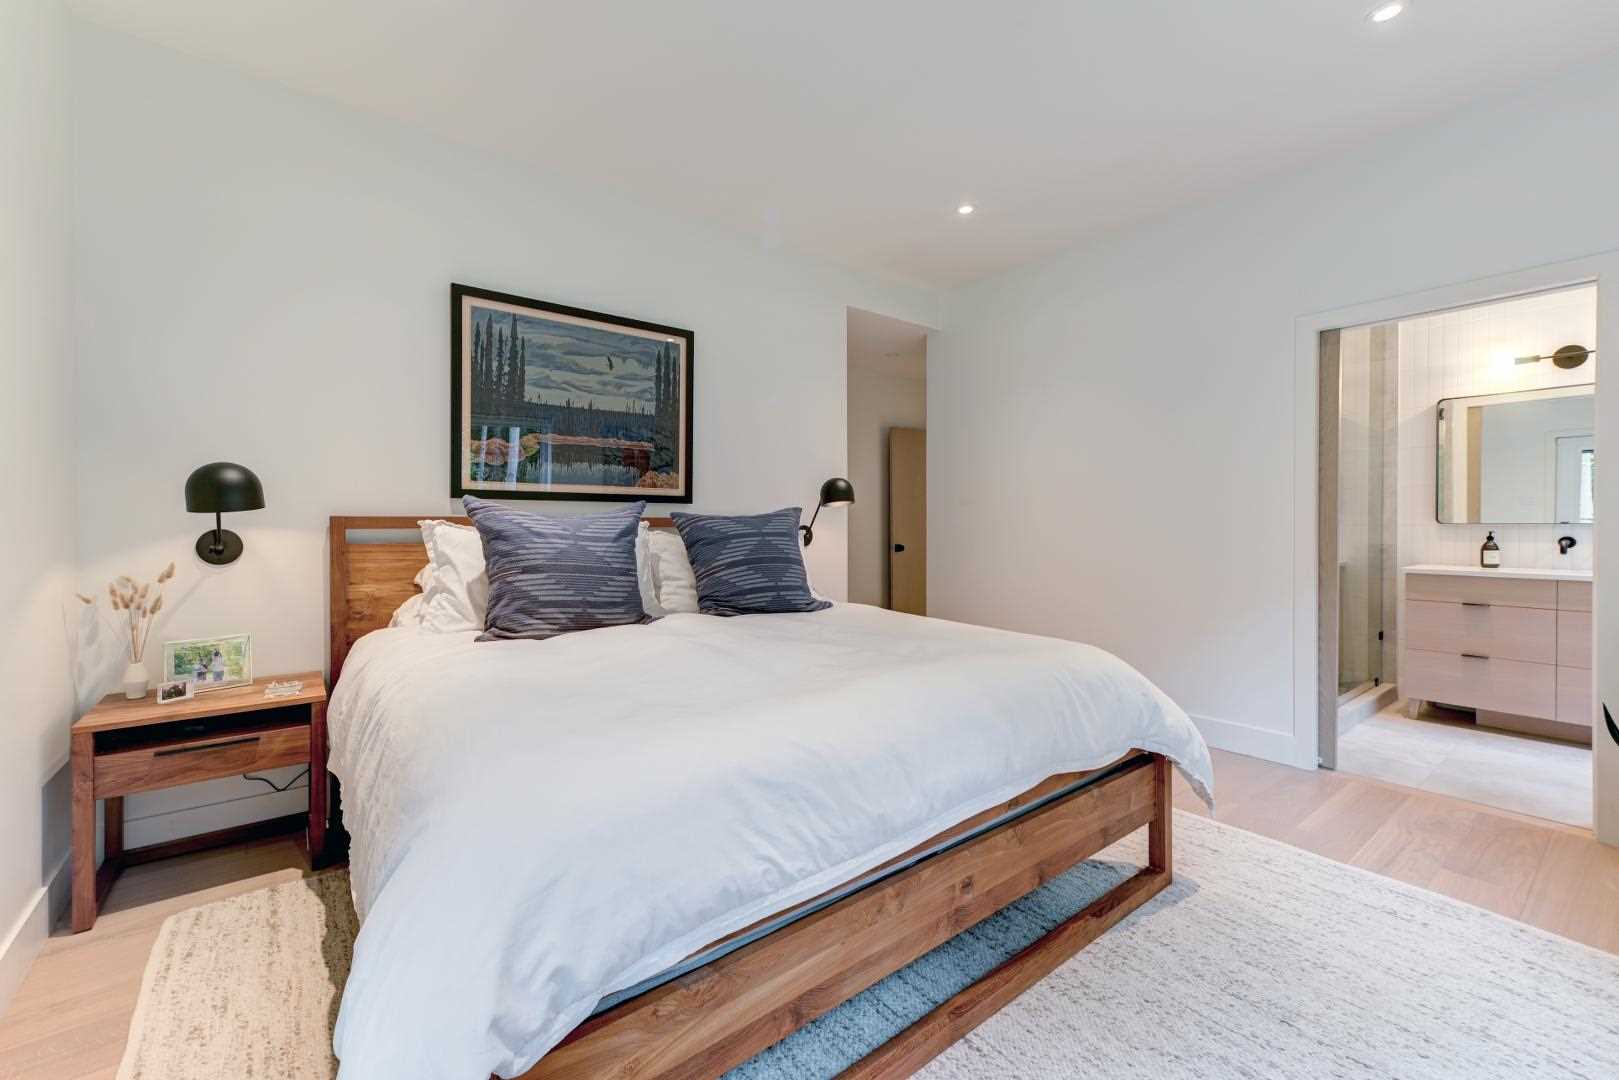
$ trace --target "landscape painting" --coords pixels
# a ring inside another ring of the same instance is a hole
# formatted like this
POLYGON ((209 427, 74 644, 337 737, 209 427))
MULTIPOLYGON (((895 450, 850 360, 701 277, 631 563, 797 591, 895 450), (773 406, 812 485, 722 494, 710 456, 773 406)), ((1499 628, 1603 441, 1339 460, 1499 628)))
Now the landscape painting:
POLYGON ((452 496, 469 493, 506 498, 609 499, 691 502, 691 417, 693 332, 454 284, 452 288, 452 496))

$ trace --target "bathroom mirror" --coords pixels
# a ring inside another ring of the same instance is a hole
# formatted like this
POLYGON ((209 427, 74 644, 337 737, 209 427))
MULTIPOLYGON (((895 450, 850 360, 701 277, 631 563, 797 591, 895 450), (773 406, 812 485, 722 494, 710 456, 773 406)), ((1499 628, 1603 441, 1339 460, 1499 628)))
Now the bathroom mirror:
POLYGON ((1437 406, 1437 519, 1444 524, 1590 524, 1593 520, 1594 446, 1594 385, 1585 384, 1515 393, 1443 399, 1437 406))

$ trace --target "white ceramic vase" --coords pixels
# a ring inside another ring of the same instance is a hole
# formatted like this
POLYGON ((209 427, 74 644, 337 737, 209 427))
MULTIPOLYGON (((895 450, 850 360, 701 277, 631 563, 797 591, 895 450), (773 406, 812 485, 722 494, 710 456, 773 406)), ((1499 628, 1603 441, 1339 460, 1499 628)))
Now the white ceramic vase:
POLYGON ((147 694, 148 682, 148 674, 143 662, 131 661, 125 669, 122 684, 126 699, 134 700, 143 698, 147 694))

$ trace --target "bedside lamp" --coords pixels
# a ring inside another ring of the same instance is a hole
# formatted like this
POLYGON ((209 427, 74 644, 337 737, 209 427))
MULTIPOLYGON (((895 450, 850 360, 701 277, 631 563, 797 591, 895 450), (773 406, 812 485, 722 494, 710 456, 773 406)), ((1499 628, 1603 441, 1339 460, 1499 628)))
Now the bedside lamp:
POLYGON ((846 506, 856 501, 852 485, 846 478, 836 477, 825 481, 821 487, 819 502, 809 525, 801 525, 799 530, 803 533, 802 541, 804 546, 809 546, 813 540, 813 525, 821 508, 829 506, 846 506))
POLYGON ((225 565, 235 561, 243 552, 243 542, 237 534, 222 527, 221 513, 261 509, 266 505, 260 481, 252 471, 243 466, 228 462, 215 462, 196 468, 185 483, 185 500, 187 512, 214 513, 216 517, 215 527, 198 537, 195 547, 197 555, 202 561, 214 565, 225 565))

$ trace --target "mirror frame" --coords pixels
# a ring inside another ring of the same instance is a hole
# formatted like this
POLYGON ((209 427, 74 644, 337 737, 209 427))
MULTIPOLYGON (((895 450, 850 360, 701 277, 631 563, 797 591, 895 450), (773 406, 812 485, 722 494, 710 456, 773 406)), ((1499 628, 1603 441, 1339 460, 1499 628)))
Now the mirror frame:
MULTIPOLYGON (((1442 519, 1440 503, 1442 490, 1439 484, 1438 456, 1443 446, 1443 418, 1439 408, 1446 402, 1472 401, 1490 398, 1519 398, 1542 391, 1565 391, 1586 389, 1595 406, 1596 383, 1587 382, 1503 392, 1492 394, 1466 395, 1437 399, 1435 406, 1435 472, 1434 519, 1438 525, 1458 527, 1543 527, 1560 526, 1592 528, 1594 522, 1492 522, 1488 521, 1470 522, 1450 522, 1442 519)), ((1556 396, 1581 396, 1573 394, 1560 394, 1556 396)))

